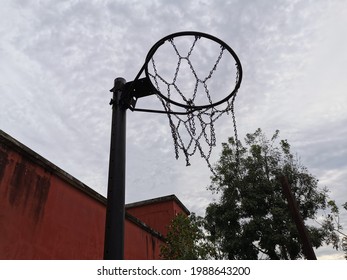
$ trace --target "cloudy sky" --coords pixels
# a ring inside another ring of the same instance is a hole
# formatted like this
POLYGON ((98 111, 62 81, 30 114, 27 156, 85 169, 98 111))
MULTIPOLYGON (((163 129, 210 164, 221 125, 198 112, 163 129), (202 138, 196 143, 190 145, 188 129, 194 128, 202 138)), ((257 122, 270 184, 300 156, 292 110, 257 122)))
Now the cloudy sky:
MULTIPOLYGON (((0 13, 0 128, 12 136, 100 193, 106 196, 111 122, 110 92, 115 77, 122 77, 129 81, 133 80, 143 63, 146 55, 152 45, 164 36, 179 31, 194 30, 214 35, 229 44, 239 56, 243 66, 244 78, 236 100, 237 127, 240 139, 260 126, 269 137, 278 128, 281 132, 280 137, 287 139, 311 173, 320 179, 320 187, 328 186, 331 191, 330 195, 340 205, 347 201, 346 183, 347 179, 347 125, 347 51, 347 2, 342 0, 288 1, 207 1, 151 1, 113 1, 109 0, 91 1, 36 1, 2 0, 0 13)), ((183 155, 176 161, 169 125, 165 116, 135 112, 127 112, 127 173, 126 202, 133 202, 174 193, 191 211, 203 215, 206 205, 214 199, 207 189, 211 174, 204 161, 198 156, 192 159, 192 166, 186 167, 183 155)), ((218 144, 211 158, 212 163, 217 161, 221 150, 221 143, 233 134, 232 120, 227 117, 218 122, 216 129, 218 144)), ((317 251, 320 258, 337 258, 342 256, 327 248, 317 251)), ((347 215, 341 218, 347 231, 347 215)))

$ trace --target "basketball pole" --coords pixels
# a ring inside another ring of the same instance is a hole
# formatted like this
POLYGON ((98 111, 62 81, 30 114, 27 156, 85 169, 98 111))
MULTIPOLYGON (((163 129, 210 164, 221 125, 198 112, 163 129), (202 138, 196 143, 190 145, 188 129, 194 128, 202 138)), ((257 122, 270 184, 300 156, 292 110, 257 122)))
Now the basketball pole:
POLYGON ((126 112, 127 108, 122 101, 122 99, 124 92, 124 86, 127 81, 123 78, 116 78, 114 82, 114 87, 109 91, 113 92, 113 97, 110 103, 112 106, 112 116, 110 150, 109 166, 108 185, 107 198, 104 247, 104 260, 120 260, 124 259, 124 232, 125 210, 125 171, 126 149, 126 112))

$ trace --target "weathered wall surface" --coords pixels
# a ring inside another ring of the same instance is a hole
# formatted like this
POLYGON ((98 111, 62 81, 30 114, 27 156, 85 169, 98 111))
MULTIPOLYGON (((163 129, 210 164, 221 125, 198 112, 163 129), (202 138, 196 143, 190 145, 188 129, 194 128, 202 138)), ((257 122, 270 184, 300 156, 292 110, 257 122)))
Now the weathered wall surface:
MULTIPOLYGON (((0 131, 0 259, 103 259, 103 251, 106 204, 106 199, 101 196, 71 176, 0 131)), ((127 214, 125 225, 125 259, 160 259, 160 245, 163 241, 162 232, 158 233, 151 229, 145 221, 140 221, 141 217, 152 216, 151 212, 144 216, 142 211, 148 211, 148 207, 142 208, 138 206, 133 215, 127 214)), ((159 223, 173 218, 170 214, 176 211, 172 209, 161 209, 167 213, 164 220, 159 220, 159 223)), ((158 232, 161 228, 166 228, 167 224, 155 227, 158 232)), ((166 207, 172 207, 169 202, 166 207)))
POLYGON ((100 201, 93 199, 54 174, 53 170, 46 169, 27 158, 1 145, 0 150, 1 171, 0 184, 0 258, 6 259, 102 259, 105 207, 100 201))
POLYGON ((182 212, 188 215, 189 211, 183 206, 175 196, 172 196, 171 195, 171 199, 168 199, 170 196, 166 197, 150 200, 145 203, 139 203, 129 204, 127 208, 127 212, 136 217, 142 221, 155 230, 161 233, 166 237, 167 231, 167 227, 171 222, 172 220, 177 214, 182 212))

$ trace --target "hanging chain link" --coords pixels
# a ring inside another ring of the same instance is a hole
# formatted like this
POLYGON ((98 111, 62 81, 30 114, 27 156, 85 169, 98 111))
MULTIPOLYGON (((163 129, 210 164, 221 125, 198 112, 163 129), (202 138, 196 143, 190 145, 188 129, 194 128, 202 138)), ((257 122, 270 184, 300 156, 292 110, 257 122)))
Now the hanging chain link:
MULTIPOLYGON (((219 109, 212 107, 198 111, 189 112, 188 108, 185 118, 180 115, 171 114, 171 103, 164 100, 158 95, 162 105, 167 113, 174 145, 176 159, 179 159, 179 149, 183 152, 186 161, 186 165, 189 166, 190 162, 189 158, 195 154, 198 149, 200 156, 205 159, 209 168, 214 175, 216 174, 210 160, 212 150, 216 145, 216 136, 214 124, 223 114, 231 112, 236 145, 236 160, 238 165, 239 159, 239 144, 234 105, 236 96, 236 91, 231 101, 227 101, 227 106, 223 109, 219 109), (180 132, 183 128, 190 138, 187 143, 183 142, 180 132), (208 147, 207 151, 203 150, 202 141, 206 143, 208 147), (197 131, 197 122, 201 131, 197 131)), ((211 79, 217 68, 223 56, 225 48, 222 46, 219 54, 214 64, 206 77, 202 81, 198 76, 190 59, 190 57, 196 44, 200 37, 196 36, 186 56, 181 55, 173 39, 169 40, 178 58, 177 64, 172 81, 167 81, 158 73, 154 58, 151 61, 154 73, 148 73, 153 80, 158 91, 160 92, 159 81, 164 83, 167 87, 168 100, 171 96, 171 87, 174 88, 187 105, 193 106, 197 93, 199 84, 203 85, 205 93, 210 104, 214 104, 213 103, 208 86, 207 81, 211 79), (186 60, 192 73, 196 80, 192 97, 190 99, 185 96, 176 84, 177 79, 182 60, 186 60)), ((237 71, 236 83, 240 77, 237 71)))
POLYGON ((235 93, 236 94, 232 97, 231 104, 231 112, 233 124, 234 129, 234 133, 236 146, 235 158, 237 166, 239 166, 240 152, 239 148, 240 149, 239 145, 240 145, 238 138, 237 126, 236 122, 235 111, 235 99, 237 94, 235 93))

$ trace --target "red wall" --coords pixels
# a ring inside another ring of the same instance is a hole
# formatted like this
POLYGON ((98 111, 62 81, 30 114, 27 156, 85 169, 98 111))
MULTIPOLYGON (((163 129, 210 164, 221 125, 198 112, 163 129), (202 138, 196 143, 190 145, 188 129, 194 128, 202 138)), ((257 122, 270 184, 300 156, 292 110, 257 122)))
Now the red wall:
POLYGON ((102 255, 104 228, 105 207, 99 202, 90 198, 82 192, 48 171, 23 158, 16 153, 9 151, 5 158, 7 162, 4 174, 1 179, 0 198, 1 211, 0 218, 0 258, 5 259, 100 259, 102 255))
POLYGON ((137 225, 126 220, 125 231, 125 247, 124 258, 130 260, 130 259, 145 260, 156 259, 160 259, 160 245, 164 243, 162 240, 143 230, 139 230, 137 225))
POLYGON ((127 208, 127 212, 134 216, 135 216, 152 228, 166 236, 167 232, 167 228, 169 224, 170 224, 172 220, 177 214, 182 212, 188 214, 190 213, 186 210, 182 209, 178 201, 174 200, 176 199, 166 200, 157 199, 146 203, 135 203, 132 205, 130 204, 127 208))
MULTIPOLYGON (((19 143, 8 141, 9 135, 3 138, 3 131, 0 133, 0 259, 103 259, 104 228, 105 218, 105 199, 71 176, 50 163, 19 143)), ((129 215, 125 223, 125 259, 160 259, 160 245, 164 241, 161 235, 151 231, 151 227, 162 234, 166 234, 166 227, 176 213, 181 211, 175 201, 168 201, 152 205, 145 203, 143 207, 128 208, 129 215)))

